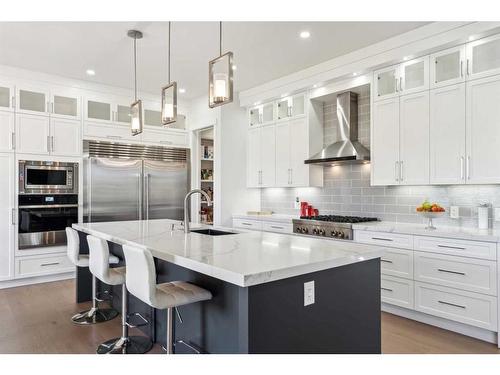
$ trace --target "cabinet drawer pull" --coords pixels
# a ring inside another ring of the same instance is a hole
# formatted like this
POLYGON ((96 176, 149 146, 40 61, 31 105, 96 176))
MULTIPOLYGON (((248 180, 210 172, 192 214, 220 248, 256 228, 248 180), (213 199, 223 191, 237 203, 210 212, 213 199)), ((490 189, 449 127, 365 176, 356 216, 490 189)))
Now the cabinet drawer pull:
POLYGON ((47 263, 41 264, 41 267, 51 266, 58 265, 61 263, 59 262, 55 262, 51 263, 47 263))
POLYGON ((466 309, 466 306, 456 304, 447 302, 445 301, 438 300, 438 303, 451 306, 463 309, 466 309))
POLYGON ((381 258, 380 261, 383 262, 392 264, 393 262, 393 261, 381 258))
POLYGON ((12 132, 11 135, 11 139, 12 145, 11 149, 14 150, 15 150, 16 146, 16 143, 15 132, 12 132))
POLYGON ((111 139, 122 139, 122 137, 120 136, 107 135, 106 138, 111 139))
POLYGON ((247 226, 251 226, 254 224, 248 223, 240 223, 243 225, 247 226))
POLYGON ((393 289, 385 288, 386 287, 381 287, 381 290, 384 290, 389 292, 393 292, 393 289))
POLYGON ((370 238, 373 240, 386 241, 391 242, 395 241, 393 239, 385 238, 375 237, 370 238))
POLYGON ((455 271, 443 269, 438 269, 439 272, 441 272, 455 274, 461 275, 465 276, 466 274, 462 272, 455 271))
POLYGON ((171 144, 174 142, 171 141, 161 140, 160 143, 165 144, 171 144))
POLYGON ((438 244, 438 247, 443 248, 459 250, 465 250, 467 249, 463 247, 451 246, 438 244))
POLYGON ((276 226, 270 226, 271 228, 276 229, 284 229, 284 227, 276 226))

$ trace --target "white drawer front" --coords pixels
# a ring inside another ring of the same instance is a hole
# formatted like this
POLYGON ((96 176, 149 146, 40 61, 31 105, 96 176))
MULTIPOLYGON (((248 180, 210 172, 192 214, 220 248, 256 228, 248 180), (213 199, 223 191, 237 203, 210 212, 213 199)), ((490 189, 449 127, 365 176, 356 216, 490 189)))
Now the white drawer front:
POLYGON ((357 242, 373 244, 379 245, 385 247, 413 249, 413 237, 410 235, 398 234, 386 232, 365 231, 361 230, 354 230, 354 240, 357 242))
POLYGON ((381 273, 385 275, 389 275, 393 276, 406 278, 413 279, 413 252, 408 250, 392 249, 386 249, 381 259, 381 273))
POLYGON ((166 130, 154 130, 146 129, 142 134, 142 142, 146 143, 150 143, 157 144, 164 146, 175 145, 186 146, 188 142, 187 141, 187 133, 174 132, 170 132, 166 130))
POLYGON ((140 143, 140 138, 134 138, 131 133, 130 128, 127 128, 126 126, 97 124, 86 122, 84 126, 84 138, 93 137, 104 139, 111 141, 130 140, 139 141, 140 143))
POLYGON ((22 258, 16 258, 16 277, 25 277, 41 275, 54 274, 73 271, 75 267, 71 262, 67 256, 64 253, 63 255, 45 256, 40 257, 38 256, 22 258))
POLYGON ((414 262, 415 280, 476 292, 497 296, 496 273, 496 262, 490 261, 430 253, 414 252, 414 262))
POLYGON ((383 275, 381 277, 381 302, 387 303, 403 307, 412 309, 414 306, 414 282, 410 280, 394 277, 383 275))
POLYGON ((494 331, 497 329, 497 300, 495 297, 438 286, 417 282, 415 282, 415 309, 425 313, 494 331))
POLYGON ((262 230, 262 222, 260 221, 249 220, 237 219, 233 219, 233 227, 254 230, 262 230))
POLYGON ((289 233, 289 234, 293 233, 293 226, 289 224, 285 224, 274 222, 264 222, 266 221, 262 222, 262 230, 271 232, 282 233, 289 233))
POLYGON ((415 250, 431 252, 475 258, 483 259, 496 260, 496 243, 474 241, 431 237, 419 236, 415 236, 415 250))

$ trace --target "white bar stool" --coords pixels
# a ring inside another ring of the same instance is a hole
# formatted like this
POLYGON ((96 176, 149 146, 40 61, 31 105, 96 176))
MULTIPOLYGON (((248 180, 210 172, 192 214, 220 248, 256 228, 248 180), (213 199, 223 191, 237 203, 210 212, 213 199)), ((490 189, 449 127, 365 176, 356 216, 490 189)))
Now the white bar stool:
POLYGON ((167 308, 167 343, 166 352, 172 355, 174 346, 173 337, 173 310, 180 306, 202 301, 210 300, 213 296, 209 291, 187 282, 178 281, 156 284, 156 271, 153 257, 150 251, 126 245, 123 245, 123 250, 127 267, 126 280, 127 289, 135 296, 153 308, 162 310, 167 308))
MULTIPOLYGON (((89 247, 90 258, 89 267, 93 275, 105 283, 111 285, 122 285, 122 333, 121 337, 109 340, 99 345, 96 352, 99 354, 142 354, 148 352, 152 347, 152 342, 148 337, 142 336, 129 336, 128 328, 138 327, 129 323, 128 318, 128 297, 125 282, 126 267, 110 268, 108 260, 110 256, 108 242, 102 239, 89 235, 87 239, 89 247)), ((148 321, 139 314, 133 314, 140 316, 147 325, 148 321)))
MULTIPOLYGON (((112 308, 100 308, 98 303, 104 301, 98 298, 96 277, 92 274, 92 308, 74 315, 71 319, 73 323, 80 325, 88 325, 105 322, 113 319, 118 316, 118 311, 112 308)), ((79 253, 80 241, 78 232, 70 227, 66 227, 67 247, 67 256, 74 265, 78 267, 89 267, 89 255, 80 255, 79 253)), ((115 264, 119 263, 119 259, 114 256, 109 256, 109 264, 115 264)))

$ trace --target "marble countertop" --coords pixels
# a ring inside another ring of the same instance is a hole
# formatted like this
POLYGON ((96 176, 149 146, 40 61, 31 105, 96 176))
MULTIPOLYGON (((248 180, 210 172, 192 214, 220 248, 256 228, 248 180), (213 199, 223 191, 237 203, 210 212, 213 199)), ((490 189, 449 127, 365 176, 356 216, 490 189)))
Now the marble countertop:
POLYGON ((239 214, 234 214, 232 219, 243 219, 259 221, 270 221, 283 223, 292 224, 292 219, 298 219, 299 217, 297 216, 280 214, 264 215, 259 215, 239 214))
MULTIPOLYGON (((155 257, 242 287, 246 287, 359 262, 380 257, 382 253, 379 247, 351 242, 334 241, 283 234, 236 230, 232 228, 215 228, 229 231, 237 234, 221 236, 208 236, 193 232, 185 234, 177 221, 167 220, 144 220, 95 223, 85 223, 73 224, 74 229, 120 244, 128 244, 150 250, 155 257)), ((193 224, 191 229, 201 228, 204 226, 193 224)))
POLYGON ((353 224, 353 230, 365 230, 383 232, 389 232, 403 234, 426 236, 450 238, 491 242, 500 242, 500 230, 490 229, 485 229, 445 226, 436 225, 436 229, 431 230, 424 228, 427 226, 423 224, 412 224, 389 222, 380 221, 382 222, 374 222, 353 224))

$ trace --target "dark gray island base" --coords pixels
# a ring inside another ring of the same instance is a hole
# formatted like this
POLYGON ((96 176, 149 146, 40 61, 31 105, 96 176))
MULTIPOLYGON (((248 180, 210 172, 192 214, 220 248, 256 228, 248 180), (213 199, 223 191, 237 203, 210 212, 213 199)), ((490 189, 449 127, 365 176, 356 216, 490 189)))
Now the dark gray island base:
MULTIPOLYGON (((180 307, 183 323, 176 319, 174 337, 198 349, 203 353, 381 353, 380 272, 380 262, 379 258, 247 287, 241 287, 156 258, 157 283, 177 280, 188 281, 209 290, 213 295, 213 300, 180 307), (304 307, 304 282, 315 281, 315 303, 304 307)), ((145 316, 152 324, 139 328, 154 341, 164 345, 166 337, 166 311, 156 310, 129 294, 129 313, 138 312, 145 316)), ((78 268, 76 295, 78 302, 91 301, 91 276, 88 268, 78 268)), ((121 300, 120 287, 114 287, 112 304, 120 312, 121 300)), ((122 259, 120 265, 124 265, 121 245, 109 241, 111 252, 122 259)), ((88 253, 86 234, 81 232, 81 254, 88 253)), ((175 353, 194 353, 186 346, 181 343, 176 345, 175 353)), ((100 290, 111 288, 98 282, 100 290)))

